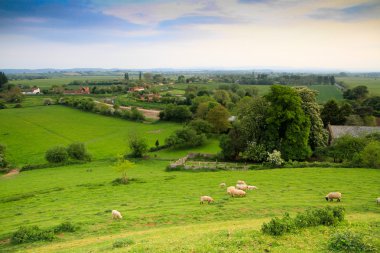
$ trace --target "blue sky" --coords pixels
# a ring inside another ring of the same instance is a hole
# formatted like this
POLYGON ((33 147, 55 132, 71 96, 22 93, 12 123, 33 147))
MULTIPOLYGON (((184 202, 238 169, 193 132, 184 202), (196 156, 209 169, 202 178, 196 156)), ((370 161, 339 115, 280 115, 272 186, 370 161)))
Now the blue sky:
POLYGON ((0 0, 0 68, 61 68, 84 67, 123 68, 238 68, 275 67, 333 69, 360 70, 380 70, 380 0, 303 0, 225 0, 213 1, 187 0, 179 1, 151 0, 136 1, 120 0, 106 1, 94 0, 0 0))

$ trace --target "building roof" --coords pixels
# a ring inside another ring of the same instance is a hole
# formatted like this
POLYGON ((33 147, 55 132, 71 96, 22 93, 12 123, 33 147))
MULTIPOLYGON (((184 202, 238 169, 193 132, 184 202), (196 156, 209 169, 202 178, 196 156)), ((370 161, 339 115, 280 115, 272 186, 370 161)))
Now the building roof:
POLYGON ((345 135, 350 135, 356 137, 362 136, 368 134, 376 132, 380 132, 380 127, 359 126, 354 126, 338 125, 329 125, 328 128, 330 133, 331 139, 333 139, 341 137, 345 135))

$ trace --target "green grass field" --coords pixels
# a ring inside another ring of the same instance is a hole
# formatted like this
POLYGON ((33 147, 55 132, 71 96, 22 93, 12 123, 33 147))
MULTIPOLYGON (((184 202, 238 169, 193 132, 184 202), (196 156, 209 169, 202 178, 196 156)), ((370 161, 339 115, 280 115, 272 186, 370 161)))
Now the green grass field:
POLYGON ((369 91, 370 95, 380 95, 380 78, 375 78, 355 77, 337 77, 336 80, 338 81, 342 81, 350 87, 348 88, 353 88, 360 85, 364 85, 367 86, 369 91))
POLYGON ((155 141, 158 139, 160 143, 164 143, 164 139, 172 132, 176 129, 181 128, 178 124, 162 122, 149 124, 138 123, 84 112, 78 110, 56 105, 0 110, 0 129, 1 143, 6 144, 9 154, 9 160, 17 165, 40 163, 44 162, 44 155, 47 149, 56 145, 66 145, 77 141, 85 143, 92 156, 96 159, 106 159, 127 151, 128 147, 127 141, 130 134, 136 134, 142 136, 147 139, 149 146, 154 146, 155 141))

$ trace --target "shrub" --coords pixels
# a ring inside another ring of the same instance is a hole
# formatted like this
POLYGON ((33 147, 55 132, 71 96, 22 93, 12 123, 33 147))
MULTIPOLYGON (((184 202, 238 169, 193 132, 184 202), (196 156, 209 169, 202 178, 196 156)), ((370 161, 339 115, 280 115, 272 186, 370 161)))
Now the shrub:
POLYGON ((50 98, 46 98, 45 100, 44 98, 43 104, 46 105, 52 105, 53 104, 53 100, 50 98))
POLYGON ((362 235, 357 233, 352 232, 347 230, 348 231, 341 231, 336 233, 331 236, 329 240, 328 249, 332 251, 345 252, 374 252, 375 250, 373 246, 367 242, 364 241, 362 235))
POLYGON ((276 217, 272 219, 267 223, 263 224, 261 229, 263 233, 275 236, 283 235, 283 234, 295 231, 296 229, 295 223, 288 213, 285 213, 284 217, 281 219, 277 217, 276 217))
POLYGON ((253 142, 248 142, 246 150, 243 153, 243 158, 247 160, 250 160, 256 162, 260 162, 264 161, 267 157, 268 154, 267 153, 264 145, 260 144, 255 143, 257 142, 251 141, 253 142))
POLYGON ((372 141, 359 153, 359 157, 361 164, 361 165, 372 168, 380 168, 380 142, 378 141, 372 141))
POLYGON ((131 153, 127 155, 128 157, 139 158, 143 157, 143 155, 147 152, 148 148, 148 146, 145 139, 137 137, 138 136, 131 136, 129 140, 129 147, 131 151, 131 153))
POLYGON ((204 134, 197 134, 197 133, 194 129, 187 127, 184 128, 179 130, 177 130, 167 138, 165 140, 165 145, 169 146, 178 147, 194 147, 203 145, 207 139, 206 135, 204 134))
POLYGON ((0 109, 6 109, 7 108, 6 104, 2 101, 0 101, 0 109))
POLYGON ((16 103, 18 104, 15 104, 14 108, 22 108, 22 105, 20 103, 16 103))
POLYGON ((113 248, 120 248, 128 246, 134 244, 134 241, 132 239, 128 239, 128 238, 126 239, 120 239, 116 240, 113 244, 113 248))
POLYGON ((144 115, 135 107, 132 107, 131 110, 130 115, 130 119, 137 121, 144 121, 145 119, 144 115))
POLYGON ((271 153, 268 152, 267 163, 270 167, 279 167, 283 165, 285 161, 281 158, 281 152, 276 150, 272 150, 274 151, 271 153))
POLYGON ((48 162, 53 163, 62 163, 67 161, 69 156, 67 151, 66 148, 58 146, 54 147, 53 147, 46 151, 45 157, 48 162))
POLYGON ((77 142, 70 144, 67 148, 67 152, 70 157, 71 158, 77 160, 91 160, 90 156, 87 152, 85 145, 82 143, 77 142))
POLYGON ((1 144, 0 145, 0 168, 4 168, 7 167, 8 163, 6 160, 5 154, 6 148, 6 146, 1 144))
POLYGON ((70 222, 68 221, 67 221, 65 222, 64 222, 54 228, 54 233, 67 232, 74 232, 79 228, 70 222))
POLYGON ((37 226, 33 226, 29 227, 20 227, 16 232, 12 234, 11 241, 12 244, 19 244, 31 242, 42 241, 51 241, 55 238, 54 234, 52 230, 43 230, 41 229, 37 226))

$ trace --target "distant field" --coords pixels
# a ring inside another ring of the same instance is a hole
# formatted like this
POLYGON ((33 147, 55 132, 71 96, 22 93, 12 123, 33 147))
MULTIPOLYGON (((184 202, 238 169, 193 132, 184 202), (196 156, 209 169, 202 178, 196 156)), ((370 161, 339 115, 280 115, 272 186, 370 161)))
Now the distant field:
POLYGON ((9 159, 19 165, 30 163, 39 163, 44 162, 44 155, 46 150, 51 147, 57 145, 65 145, 77 141, 84 142, 95 159, 105 159, 115 157, 118 153, 123 153, 128 149, 127 144, 127 140, 130 134, 135 133, 142 136, 147 139, 149 146, 154 146, 155 141, 158 139, 160 143, 164 143, 164 139, 176 129, 180 128, 180 124, 162 122, 150 124, 139 123, 83 112, 76 109, 72 109, 57 105, 52 106, 44 106, 13 109, 0 110, 0 142, 6 144, 9 154, 9 159))
POLYGON ((351 88, 356 87, 354 86, 364 85, 368 87, 371 96, 372 95, 380 95, 380 78, 375 78, 355 77, 337 77, 336 80, 338 81, 342 81, 346 84, 351 88))
POLYGON ((336 86, 328 85, 313 85, 311 86, 307 86, 307 88, 312 89, 318 91, 317 100, 319 103, 323 103, 329 100, 334 99, 338 101, 343 99, 342 93, 336 86))
POLYGON ((78 81, 87 81, 85 80, 91 81, 112 80, 119 79, 123 78, 120 76, 71 76, 67 77, 60 77, 45 79, 34 79, 30 80, 26 79, 14 80, 10 81, 10 83, 15 84, 19 84, 33 86, 37 86, 42 89, 47 88, 49 88, 54 85, 66 85, 73 81, 77 80, 78 81))

